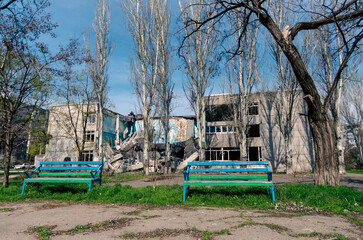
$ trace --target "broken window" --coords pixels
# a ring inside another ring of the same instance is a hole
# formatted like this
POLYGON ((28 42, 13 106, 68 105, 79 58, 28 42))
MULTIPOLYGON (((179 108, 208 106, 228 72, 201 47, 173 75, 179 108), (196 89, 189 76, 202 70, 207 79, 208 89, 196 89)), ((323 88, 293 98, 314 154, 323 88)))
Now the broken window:
POLYGON ((85 135, 86 141, 87 142, 94 142, 95 138, 95 132, 93 131, 86 131, 85 135))
POLYGON ((238 149, 232 148, 216 148, 212 149, 209 149, 205 150, 205 155, 206 161, 224 161, 235 160, 239 160, 239 156, 240 154, 238 149))
POLYGON ((249 103, 248 110, 248 115, 258 115, 258 103, 251 103, 250 105, 249 103))
POLYGON ((235 131, 233 126, 228 126, 228 132, 232 133, 235 132, 235 131))
POLYGON ((227 126, 222 126, 222 132, 227 132, 227 126))
POLYGON ((221 132, 221 126, 216 126, 216 132, 221 132))
POLYGON ((240 160, 240 151, 237 149, 233 149, 229 151, 229 160, 240 160))
POLYGON ((84 114, 84 119, 87 120, 87 124, 95 124, 96 122, 96 114, 94 113, 90 113, 88 114, 84 114))
POLYGON ((249 147, 248 154, 248 160, 251 161, 260 161, 262 160, 261 147, 249 147))
POLYGON ((89 150, 87 151, 83 151, 82 156, 81 162, 82 161, 93 161, 93 150, 89 150))
POLYGON ((206 120, 207 122, 224 121, 233 121, 233 110, 232 105, 228 104, 224 104, 220 105, 208 105, 206 108, 206 120))
POLYGON ((260 137, 260 127, 257 123, 256 125, 248 125, 247 128, 247 137, 249 138, 256 137, 260 137))
POLYGON ((207 126, 206 129, 206 133, 233 133, 234 131, 234 127, 232 126, 228 126, 222 125, 224 126, 207 126))

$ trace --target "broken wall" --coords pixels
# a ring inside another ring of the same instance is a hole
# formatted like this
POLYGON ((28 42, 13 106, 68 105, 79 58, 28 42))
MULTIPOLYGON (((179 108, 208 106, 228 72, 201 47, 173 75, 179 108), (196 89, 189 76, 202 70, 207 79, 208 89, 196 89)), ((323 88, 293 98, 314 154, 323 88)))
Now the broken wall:
MULTIPOLYGON (((174 143, 181 142, 185 141, 192 137, 196 137, 195 126, 195 120, 187 118, 179 117, 171 117, 169 120, 169 129, 170 127, 169 135, 170 143, 174 143)), ((152 119, 151 122, 154 130, 153 133, 153 142, 157 144, 164 144, 165 139, 162 121, 159 119, 152 119)), ((134 132, 138 133, 144 129, 142 120, 136 120, 135 123, 134 132)))

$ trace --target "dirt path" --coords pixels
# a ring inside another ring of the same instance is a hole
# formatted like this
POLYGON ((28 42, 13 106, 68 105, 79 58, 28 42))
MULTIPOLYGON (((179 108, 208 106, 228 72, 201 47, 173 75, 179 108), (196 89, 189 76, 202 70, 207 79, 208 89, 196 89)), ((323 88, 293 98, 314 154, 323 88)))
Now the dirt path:
POLYGON ((230 239, 335 239, 333 234, 337 234, 354 239, 363 239, 363 229, 355 223, 342 216, 328 214, 323 212, 311 212, 301 213, 284 212, 277 210, 247 210, 219 208, 171 206, 161 207, 153 207, 142 205, 98 204, 75 204, 47 201, 45 202, 0 203, 0 239, 40 239, 39 233, 33 229, 37 227, 46 227, 54 234, 50 235, 50 239, 88 239, 184 239, 202 239, 207 236, 215 240, 230 239))
MULTIPOLYGON (((140 179, 130 180, 120 182, 120 184, 125 185, 129 185, 133 187, 139 187, 150 186, 154 184, 159 185, 175 185, 173 184, 182 185, 183 183, 183 176, 180 174, 171 174, 169 175, 161 175, 156 177, 152 177, 140 179), (156 179, 156 183, 154 182, 156 179)), ((273 174, 272 178, 274 183, 278 185, 283 184, 289 183, 312 184, 314 183, 313 174, 299 174, 295 175, 277 174, 273 174)), ((352 174, 348 173, 343 176, 341 181, 341 185, 350 187, 358 190, 363 191, 363 174, 352 174)))

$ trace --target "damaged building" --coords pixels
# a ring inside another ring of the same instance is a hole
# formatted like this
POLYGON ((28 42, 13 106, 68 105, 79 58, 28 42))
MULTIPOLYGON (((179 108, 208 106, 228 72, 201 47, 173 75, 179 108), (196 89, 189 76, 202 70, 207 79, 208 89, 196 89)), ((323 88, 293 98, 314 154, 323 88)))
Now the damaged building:
POLYGON ((270 161, 273 172, 286 172, 290 173, 299 172, 310 172, 313 168, 313 150, 312 137, 309 126, 307 115, 307 107, 303 99, 303 95, 302 91, 297 91, 294 104, 291 110, 291 117, 293 124, 291 136, 291 158, 289 163, 285 156, 285 143, 281 129, 281 109, 279 109, 278 101, 280 96, 279 92, 262 92, 249 94, 247 104, 246 115, 246 150, 247 156, 241 160, 240 155, 239 144, 236 135, 236 123, 234 120, 233 104, 235 103, 235 96, 230 94, 212 95, 206 98, 206 118, 207 123, 206 130, 206 161, 223 160, 270 161))
MULTIPOLYGON (((89 105, 67 105, 51 107, 49 111, 49 118, 48 133, 52 136, 46 148, 45 154, 36 156, 36 163, 43 160, 64 161, 90 161, 99 160, 98 151, 98 140, 101 134, 98 130, 97 117, 97 104, 89 105)), ((122 115, 106 109, 104 109, 103 116, 103 133, 104 145, 105 167, 115 171, 129 171, 143 169, 143 164, 142 154, 143 148, 143 124, 142 117, 131 113, 127 116, 122 115)), ((192 116, 175 116, 170 118, 170 128, 169 137, 171 145, 172 170, 173 170, 185 159, 191 157, 195 160, 198 157, 194 154, 197 150, 195 143, 195 118, 192 116)), ((151 171, 159 171, 165 163, 165 158, 164 139, 162 135, 162 124, 160 118, 152 118, 151 121, 154 127, 152 144, 149 155, 151 160, 150 165, 151 171)))
MULTIPOLYGON (((302 98, 302 92, 298 93, 292 112, 294 124, 291 142, 292 146, 291 161, 288 165, 284 150, 284 140, 278 124, 278 109, 275 103, 278 98, 277 92, 250 93, 247 113, 248 127, 246 143, 247 156, 241 159, 238 141, 236 135, 236 124, 232 107, 233 95, 213 95, 206 97, 206 144, 205 153, 206 161, 226 161, 235 160, 256 161, 269 160, 274 172, 307 172, 313 170, 313 157, 312 138, 309 128, 308 120, 306 116, 307 109, 302 98)), ((49 121, 48 132, 52 137, 47 146, 45 155, 36 157, 38 161, 43 159, 58 161, 66 160, 79 161, 91 161, 100 159, 97 154, 98 141, 100 134, 97 127, 97 105, 93 104, 87 108, 79 106, 64 106, 52 107, 49 112, 49 121), (75 142, 84 143, 84 147, 80 153, 75 142)), ((103 122, 104 130, 102 134, 104 141, 105 167, 114 171, 129 171, 143 169, 143 123, 142 116, 131 113, 127 116, 105 109, 103 122)), ((194 116, 174 116, 169 118, 170 129, 169 136, 171 147, 171 171, 181 170, 185 167, 187 162, 198 160, 198 147, 196 141, 198 134, 196 126, 196 120, 194 116)), ((162 172, 165 165, 165 150, 162 123, 160 118, 151 118, 151 123, 153 127, 152 142, 149 152, 150 161, 149 166, 151 172, 156 171, 162 172)))
MULTIPOLYGON (((51 137, 46 147, 46 151, 44 155, 39 155, 36 157, 36 161, 46 160, 61 161, 65 160, 78 161, 92 161, 98 159, 97 152, 98 139, 101 133, 98 131, 97 116, 97 104, 93 104, 89 105, 67 105, 50 107, 49 116, 48 133, 51 137)), ((103 131, 102 135, 106 144, 112 147, 121 142, 128 137, 128 133, 132 127, 132 121, 129 121, 127 117, 106 109, 103 110, 103 131)))

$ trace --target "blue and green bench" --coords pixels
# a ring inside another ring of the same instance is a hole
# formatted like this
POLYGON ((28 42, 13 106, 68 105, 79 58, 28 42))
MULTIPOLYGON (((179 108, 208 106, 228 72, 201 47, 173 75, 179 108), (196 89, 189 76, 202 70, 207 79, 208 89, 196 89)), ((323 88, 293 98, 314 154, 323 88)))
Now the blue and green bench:
POLYGON ((77 162, 65 161, 41 161, 38 167, 32 171, 25 171, 27 178, 24 180, 21 194, 24 194, 25 186, 29 183, 37 183, 39 191, 39 184, 42 183, 85 183, 89 186, 89 190, 91 190, 93 183, 98 181, 101 187, 103 165, 102 161, 81 161, 77 162))
POLYGON ((183 196, 184 203, 186 199, 186 194, 190 187, 191 186, 267 186, 272 197, 272 201, 275 202, 275 198, 274 185, 272 181, 272 173, 270 169, 268 161, 214 161, 210 162, 189 162, 186 171, 184 171, 183 196))

